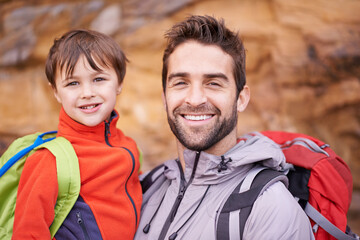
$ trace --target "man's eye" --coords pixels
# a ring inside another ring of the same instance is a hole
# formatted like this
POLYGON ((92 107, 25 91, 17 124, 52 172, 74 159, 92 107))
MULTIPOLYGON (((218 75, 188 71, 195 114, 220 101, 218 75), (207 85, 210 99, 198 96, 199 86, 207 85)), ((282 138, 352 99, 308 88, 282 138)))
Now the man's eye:
POLYGON ((217 82, 209 82, 208 85, 213 86, 222 86, 217 82))
POLYGON ((179 86, 184 85, 187 83, 184 81, 176 81, 178 82, 174 82, 173 86, 174 85, 175 86, 179 86))

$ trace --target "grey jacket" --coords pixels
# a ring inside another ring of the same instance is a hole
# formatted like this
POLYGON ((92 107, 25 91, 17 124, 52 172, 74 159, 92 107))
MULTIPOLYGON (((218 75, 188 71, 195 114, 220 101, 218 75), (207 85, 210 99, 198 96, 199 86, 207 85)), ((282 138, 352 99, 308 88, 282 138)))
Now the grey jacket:
MULTIPOLYGON (((184 173, 178 160, 171 160, 164 163, 166 167, 164 181, 157 181, 161 184, 154 183, 144 195, 139 227, 135 236, 137 240, 152 239, 169 239, 169 236, 176 232, 176 240, 183 239, 215 240, 218 214, 224 203, 233 190, 244 178, 249 170, 259 165, 270 167, 278 170, 286 168, 285 158, 281 151, 276 144, 266 137, 255 136, 245 141, 241 141, 222 156, 214 156, 204 152, 184 151, 185 165, 184 173), (227 162, 225 168, 219 172, 220 162, 227 162), (151 226, 145 234, 144 229, 149 222, 151 226)), ((314 239, 308 218, 282 182, 276 182, 266 189, 255 202, 251 213, 245 225, 243 239, 277 239, 297 239, 301 240, 314 239)))

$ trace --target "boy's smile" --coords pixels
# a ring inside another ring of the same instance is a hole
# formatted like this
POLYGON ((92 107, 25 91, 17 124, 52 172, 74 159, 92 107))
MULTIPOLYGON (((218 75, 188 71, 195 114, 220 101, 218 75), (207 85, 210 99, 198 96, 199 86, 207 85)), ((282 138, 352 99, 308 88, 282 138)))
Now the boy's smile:
POLYGON ((74 120, 86 126, 95 126, 108 119, 116 104, 116 96, 121 92, 121 85, 119 84, 117 75, 114 69, 102 66, 95 61, 101 71, 94 70, 89 64, 84 56, 80 56, 78 61, 71 76, 66 76, 65 70, 57 72, 56 79, 56 89, 54 89, 55 96, 62 105, 66 113, 74 120))
POLYGON ((101 104, 92 104, 88 105, 80 106, 80 108, 84 111, 82 112, 89 113, 95 112, 100 108, 101 104))

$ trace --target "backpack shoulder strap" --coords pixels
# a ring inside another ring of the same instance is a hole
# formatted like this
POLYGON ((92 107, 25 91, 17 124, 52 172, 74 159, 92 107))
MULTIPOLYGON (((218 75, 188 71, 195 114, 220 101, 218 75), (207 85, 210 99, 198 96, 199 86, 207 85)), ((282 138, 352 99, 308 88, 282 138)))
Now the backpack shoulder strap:
POLYGON ((39 133, 32 134, 19 138, 13 142, 1 157, 0 160, 0 177, 2 177, 12 166, 26 155, 30 153, 35 148, 41 145, 46 142, 50 141, 54 139, 57 131, 46 132, 41 134, 39 133))
POLYGON ((79 195, 81 182, 80 179, 80 173, 78 159, 76 154, 70 142, 62 137, 58 137, 53 140, 45 143, 38 148, 47 148, 56 158, 56 162, 59 190, 58 196, 55 208, 55 215, 53 223, 50 227, 51 237, 53 238, 55 234, 63 222, 75 203, 79 195))
POLYGON ((143 203, 146 203, 148 200, 153 194, 166 180, 164 173, 167 168, 168 167, 164 165, 166 164, 161 164, 150 171, 140 176, 140 180, 142 188, 143 194, 143 203))
POLYGON ((217 239, 222 239, 226 240, 231 239, 242 239, 246 221, 250 214, 254 203, 256 200, 269 186, 278 181, 282 181, 286 185, 289 183, 285 175, 281 172, 263 167, 255 167, 250 171, 242 182, 238 184, 227 200, 222 208, 218 218, 217 229, 217 239))
POLYGON ((355 233, 354 236, 349 235, 343 232, 337 227, 328 220, 309 203, 307 203, 304 210, 309 217, 327 232, 337 239, 342 240, 359 240, 359 235, 358 237, 355 233))

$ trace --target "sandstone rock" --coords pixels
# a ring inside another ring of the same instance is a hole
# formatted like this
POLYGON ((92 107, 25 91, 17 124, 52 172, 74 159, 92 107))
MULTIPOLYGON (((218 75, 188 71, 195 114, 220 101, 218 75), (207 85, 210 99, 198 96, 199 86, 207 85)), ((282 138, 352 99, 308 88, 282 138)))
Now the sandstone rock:
MULTIPOLYGON (((166 114, 161 98, 162 91, 161 82, 162 54, 165 44, 163 33, 176 22, 191 14, 206 14, 224 18, 231 29, 238 29, 247 50, 247 80, 252 92, 251 103, 244 113, 239 114, 238 133, 242 134, 250 131, 271 129, 301 132, 317 137, 330 144, 333 148, 350 166, 354 179, 355 195, 360 192, 360 38, 360 2, 335 0, 329 1, 274 0, 254 1, 225 0, 221 1, 189 0, 172 1, 168 0, 131 0, 55 1, 45 0, 30 1, 20 0, 16 1, 3 1, 0 11, 0 154, 14 138, 30 132, 56 129, 59 105, 55 100, 44 75, 44 63, 49 49, 55 38, 72 28, 92 28, 109 34, 121 45, 130 60, 128 66, 123 89, 116 106, 120 113, 119 127, 137 141, 144 154, 145 160, 143 167, 144 172, 166 159, 176 157, 176 148, 173 136, 167 124, 166 114)), ((356 204, 349 220, 356 223, 359 213, 356 204)))

